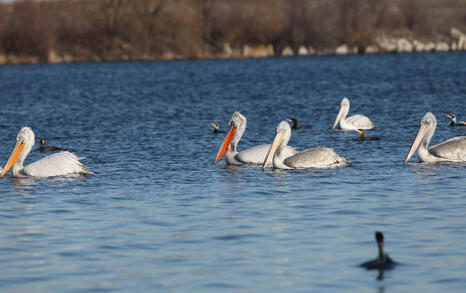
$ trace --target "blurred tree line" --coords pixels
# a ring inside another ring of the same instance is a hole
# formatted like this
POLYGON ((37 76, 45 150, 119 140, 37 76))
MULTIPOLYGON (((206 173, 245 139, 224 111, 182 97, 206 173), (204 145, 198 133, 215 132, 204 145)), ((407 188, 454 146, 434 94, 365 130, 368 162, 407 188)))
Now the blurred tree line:
POLYGON ((272 44, 277 52, 289 44, 295 51, 299 45, 311 45, 317 50, 326 51, 344 43, 350 46, 363 47, 373 43, 375 36, 382 34, 429 39, 434 39, 447 34, 451 27, 456 27, 464 32, 466 28, 466 0, 66 0, 44 1, 22 0, 0 4, 0 55, 33 56, 40 62, 47 62, 56 55, 66 61, 135 60, 214 57, 222 52, 224 44, 228 43, 232 48, 240 48, 244 45, 272 44))

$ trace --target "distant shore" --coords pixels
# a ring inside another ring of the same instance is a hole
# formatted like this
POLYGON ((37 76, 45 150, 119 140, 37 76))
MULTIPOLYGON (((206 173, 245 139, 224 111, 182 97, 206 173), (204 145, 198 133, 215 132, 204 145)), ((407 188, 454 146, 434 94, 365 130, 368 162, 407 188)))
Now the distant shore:
POLYGON ((169 51, 159 55, 130 56, 126 54, 108 56, 92 55, 87 54, 82 56, 65 53, 63 54, 57 54, 53 49, 48 52, 46 60, 42 60, 39 56, 29 56, 10 54, 0 54, 0 65, 15 64, 52 64, 65 63, 98 62, 139 61, 162 61, 196 59, 231 59, 254 58, 286 57, 301 56, 320 56, 343 55, 372 54, 379 54, 396 53, 398 54, 409 53, 449 52, 454 51, 466 51, 466 35, 457 29, 452 27, 449 36, 445 36, 435 41, 421 41, 414 39, 390 37, 383 36, 376 38, 376 43, 365 47, 348 46, 344 44, 332 49, 317 50, 311 45, 301 45, 297 47, 286 46, 283 48, 276 48, 272 45, 245 45, 239 48, 234 48, 228 43, 223 44, 223 51, 216 53, 206 52, 197 56, 186 57, 169 51))

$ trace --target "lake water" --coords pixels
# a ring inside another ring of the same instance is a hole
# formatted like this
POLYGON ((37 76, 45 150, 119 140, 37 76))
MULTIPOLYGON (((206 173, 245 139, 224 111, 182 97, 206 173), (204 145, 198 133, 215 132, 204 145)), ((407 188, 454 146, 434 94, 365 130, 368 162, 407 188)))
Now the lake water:
MULTIPOLYGON (((437 116, 438 124, 432 142, 437 143, 452 137, 466 135, 466 127, 451 128, 446 114, 455 113, 459 120, 466 120, 466 53, 441 54, 421 54, 293 58, 254 60, 233 60, 0 66, 1 105, 0 110, 0 165, 5 165, 20 127, 31 126, 38 138, 45 138, 49 144, 75 152, 95 175, 79 178, 13 179, 9 173, 0 180, 0 289, 5 292, 310 292, 464 292, 466 285, 466 166, 453 164, 433 165, 417 164, 416 154, 407 165, 403 162, 424 114, 429 110, 437 116), (355 164, 351 167, 327 170, 265 171, 258 167, 227 167, 223 159, 214 165, 214 159, 224 135, 212 133, 210 122, 217 122, 224 131, 233 111, 241 111, 248 119, 247 131, 238 145, 239 150, 263 143, 272 143, 277 124, 286 118, 294 118, 313 129, 294 131, 289 144, 301 148, 328 146, 355 164), (351 100, 350 114, 363 113, 379 126, 368 135, 381 137, 380 141, 356 142, 357 132, 330 131, 344 95, 351 100), (376 256, 375 230, 384 231, 387 253, 402 265, 385 272, 383 280, 376 280, 379 272, 362 270, 357 265, 376 256)), ((43 157, 36 144, 26 163, 43 157)))

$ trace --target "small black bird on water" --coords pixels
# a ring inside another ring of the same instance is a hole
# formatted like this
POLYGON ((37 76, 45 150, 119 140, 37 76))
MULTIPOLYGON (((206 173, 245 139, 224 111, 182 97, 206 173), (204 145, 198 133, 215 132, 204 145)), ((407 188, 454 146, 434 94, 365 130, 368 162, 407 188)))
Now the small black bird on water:
POLYGON ((359 141, 367 141, 372 140, 370 141, 376 140, 380 140, 380 138, 378 137, 364 137, 365 133, 363 129, 357 129, 356 131, 361 135, 356 139, 359 141))
POLYGON ((61 150, 62 149, 54 146, 45 146, 45 139, 41 139, 40 142, 40 146, 39 148, 40 152, 51 151, 61 150))
POLYGON ((397 264, 396 262, 391 259, 388 255, 384 253, 383 247, 384 243, 384 237, 382 233, 377 231, 376 233, 375 231, 375 237, 377 242, 379 253, 377 258, 373 260, 368 261, 361 264, 359 266, 367 269, 368 270, 389 270, 394 268, 397 264))
POLYGON ((451 120, 450 124, 448 125, 452 127, 459 126, 466 126, 466 122, 461 122, 457 123, 456 120, 456 116, 453 114, 449 115, 447 115, 445 116, 451 119, 451 120))
POLYGON ((213 133, 225 133, 225 131, 220 130, 218 124, 214 123, 211 123, 211 125, 214 129, 213 128, 213 133))
POLYGON ((302 129, 309 129, 312 127, 310 126, 305 125, 303 126, 298 126, 298 123, 296 119, 292 118, 288 119, 285 119, 289 122, 292 123, 292 127, 291 128, 295 130, 302 129))

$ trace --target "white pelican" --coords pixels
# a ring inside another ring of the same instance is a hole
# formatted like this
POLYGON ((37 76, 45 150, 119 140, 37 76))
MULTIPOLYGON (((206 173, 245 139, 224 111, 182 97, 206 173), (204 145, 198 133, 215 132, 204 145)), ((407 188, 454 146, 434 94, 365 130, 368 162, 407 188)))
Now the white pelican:
POLYGON ((286 121, 282 121, 277 127, 276 131, 276 135, 268 151, 266 158, 263 162, 262 168, 265 168, 273 156, 273 167, 281 169, 291 169, 314 168, 324 168, 346 166, 350 165, 352 163, 335 153, 332 149, 323 147, 306 149, 294 155, 290 156, 284 155, 283 151, 286 147, 291 135, 291 127, 286 121))
POLYGON ((428 148, 428 145, 435 131, 437 122, 435 116, 431 112, 427 112, 421 120, 420 127, 408 153, 404 161, 405 163, 409 160, 419 146, 418 153, 418 158, 420 162, 425 162, 429 163, 438 162, 466 162, 466 136, 456 137, 445 141, 428 148))
POLYGON ((451 121, 449 125, 450 126, 452 127, 457 126, 466 126, 466 122, 461 122, 457 123, 456 116, 454 114, 448 115, 445 116, 451 119, 451 121))
MULTIPOLYGON (((229 165, 252 164, 262 164, 270 146, 269 144, 255 146, 240 152, 237 151, 237 145, 243 134, 246 128, 247 121, 245 117, 237 111, 232 116, 229 122, 229 127, 217 154, 215 161, 216 163, 225 153, 225 160, 229 165)), ((284 149, 284 156, 290 156, 298 152, 292 147, 289 146, 284 149)))
POLYGON ((23 127, 19 132, 17 136, 16 143, 6 164, 0 176, 1 177, 12 168, 12 173, 13 177, 42 177, 59 176, 75 174, 83 175, 90 174, 86 166, 80 163, 76 155, 66 151, 53 154, 27 165, 23 167, 23 164, 25 159, 31 150, 35 142, 35 137, 31 127, 23 127))
POLYGON ((374 128, 375 126, 367 116, 359 114, 354 115, 347 118, 346 117, 349 111, 350 105, 350 101, 346 97, 342 99, 340 109, 338 114, 331 129, 333 130, 340 121, 340 128, 343 130, 353 130, 362 129, 366 130, 374 128))
POLYGON ((384 253, 384 248, 383 250, 384 242, 384 238, 383 233, 376 231, 375 233, 375 237, 378 247, 378 257, 373 260, 368 261, 361 264, 359 266, 363 267, 369 270, 377 269, 380 270, 388 270, 392 269, 398 264, 389 257, 388 254, 384 253))

